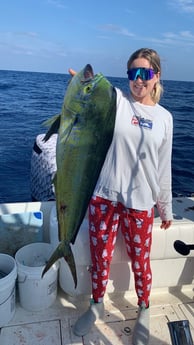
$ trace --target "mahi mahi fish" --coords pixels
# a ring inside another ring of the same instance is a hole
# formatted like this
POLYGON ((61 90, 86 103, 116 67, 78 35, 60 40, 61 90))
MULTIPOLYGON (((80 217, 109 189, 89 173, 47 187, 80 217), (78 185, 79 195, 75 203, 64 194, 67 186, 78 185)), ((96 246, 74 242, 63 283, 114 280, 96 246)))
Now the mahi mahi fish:
POLYGON ((114 130, 116 109, 116 91, 109 81, 100 73, 94 75, 91 64, 87 64, 80 72, 75 74, 70 81, 65 94, 64 101, 61 114, 57 117, 46 135, 46 141, 53 132, 58 131, 58 137, 56 151, 56 156, 57 170, 54 180, 59 237, 60 242, 48 261, 43 271, 42 277, 47 271, 59 258, 64 257, 68 264, 76 287, 77 285, 77 278, 76 267, 71 247, 75 242, 79 229, 84 218, 108 150, 112 140, 114 130))

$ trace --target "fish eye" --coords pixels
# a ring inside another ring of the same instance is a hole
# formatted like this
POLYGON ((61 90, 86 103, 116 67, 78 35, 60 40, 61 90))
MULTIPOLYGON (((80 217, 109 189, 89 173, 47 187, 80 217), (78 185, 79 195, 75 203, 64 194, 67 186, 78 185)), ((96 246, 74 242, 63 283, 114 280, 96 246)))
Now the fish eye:
POLYGON ((91 85, 87 85, 86 87, 85 85, 84 91, 85 93, 89 93, 91 91, 92 87, 91 85))

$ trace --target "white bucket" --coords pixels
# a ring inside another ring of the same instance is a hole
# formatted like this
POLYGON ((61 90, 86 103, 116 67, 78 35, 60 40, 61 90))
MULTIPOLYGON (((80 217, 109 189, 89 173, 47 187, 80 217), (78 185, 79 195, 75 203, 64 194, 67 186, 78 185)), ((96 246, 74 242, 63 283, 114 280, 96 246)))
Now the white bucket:
POLYGON ((15 257, 18 268, 18 279, 19 297, 21 306, 25 309, 29 311, 39 311, 44 309, 52 305, 56 299, 57 294, 58 274, 59 262, 57 261, 45 274, 42 279, 42 273, 45 265, 51 255, 53 251, 53 247, 48 243, 33 243, 23 247, 17 251, 15 257))
POLYGON ((17 274, 17 267, 14 258, 7 254, 0 254, 0 328, 4 326, 13 318, 15 311, 15 286, 17 274))

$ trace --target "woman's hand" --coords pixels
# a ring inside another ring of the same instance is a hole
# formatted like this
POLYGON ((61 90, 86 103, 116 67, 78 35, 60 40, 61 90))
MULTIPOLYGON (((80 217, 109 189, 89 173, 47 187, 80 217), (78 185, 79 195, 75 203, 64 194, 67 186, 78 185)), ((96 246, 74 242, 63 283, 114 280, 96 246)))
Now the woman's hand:
POLYGON ((160 228, 165 230, 169 228, 171 226, 172 222, 171 220, 167 221, 162 221, 160 228))

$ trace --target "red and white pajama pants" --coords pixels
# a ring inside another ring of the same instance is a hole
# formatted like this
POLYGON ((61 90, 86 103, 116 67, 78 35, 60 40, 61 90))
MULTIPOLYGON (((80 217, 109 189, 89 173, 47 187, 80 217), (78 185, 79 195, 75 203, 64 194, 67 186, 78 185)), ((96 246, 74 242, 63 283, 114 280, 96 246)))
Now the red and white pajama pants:
POLYGON ((150 266, 150 253, 152 238, 152 230, 154 215, 154 209, 147 211, 140 211, 124 207, 120 202, 114 202, 98 197, 93 196, 90 202, 89 209, 89 223, 90 245, 92 264, 91 274, 92 276, 92 291, 94 302, 101 302, 105 293, 110 271, 110 265, 114 250, 118 230, 120 225, 126 245, 127 252, 131 261, 132 269, 134 273, 135 287, 138 299, 138 305, 142 305, 143 302, 148 307, 152 280, 152 274, 150 266))

